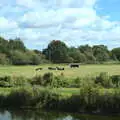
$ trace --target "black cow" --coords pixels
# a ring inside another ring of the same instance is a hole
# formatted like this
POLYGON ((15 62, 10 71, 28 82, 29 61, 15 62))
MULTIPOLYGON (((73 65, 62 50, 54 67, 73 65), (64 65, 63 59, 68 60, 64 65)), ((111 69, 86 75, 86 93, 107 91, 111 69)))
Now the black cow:
POLYGON ((70 67, 73 68, 79 68, 79 64, 70 64, 70 67))
POLYGON ((57 69, 52 67, 48 67, 49 70, 57 70, 57 69))
POLYGON ((43 70, 43 68, 36 68, 35 71, 43 70))
POLYGON ((55 68, 58 70, 64 70, 64 66, 63 68, 57 67, 55 68))

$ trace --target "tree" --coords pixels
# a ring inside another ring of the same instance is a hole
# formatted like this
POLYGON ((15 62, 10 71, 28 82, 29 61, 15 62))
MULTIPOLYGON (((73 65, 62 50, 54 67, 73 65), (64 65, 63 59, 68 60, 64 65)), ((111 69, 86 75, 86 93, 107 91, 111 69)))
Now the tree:
POLYGON ((12 64, 17 65, 24 65, 32 63, 31 62, 29 56, 25 53, 21 51, 16 51, 18 50, 14 51, 11 51, 10 55, 10 59, 12 63, 12 64))
POLYGON ((31 50, 32 51, 28 50, 27 49, 26 54, 28 57, 29 55, 29 59, 30 63, 28 64, 37 65, 41 63, 41 57, 35 53, 35 52, 31 50))
POLYGON ((0 38, 0 52, 3 53, 8 53, 9 49, 8 51, 8 41, 1 37, 0 38))
POLYGON ((6 55, 7 54, 0 53, 0 64, 5 65, 5 64, 9 64, 9 60, 6 55))
POLYGON ((115 56, 120 62, 120 46, 119 48, 115 48, 111 51, 114 56, 115 54, 115 56))
POLYGON ((13 39, 9 40, 9 43, 8 48, 12 50, 18 50, 25 51, 26 49, 26 48, 24 44, 20 38, 15 38, 17 39, 11 40, 13 39))
POLYGON ((72 47, 70 48, 69 49, 69 55, 73 60, 74 63, 81 63, 79 62, 85 63, 86 61, 86 56, 77 49, 77 48, 72 47))
POLYGON ((96 45, 94 46, 93 47, 93 53, 96 58, 96 60, 100 62, 105 61, 111 60, 110 59, 110 53, 107 47, 108 46, 100 45, 96 45))
POLYGON ((94 55, 93 56, 93 52, 92 47, 91 47, 88 45, 81 45, 83 46, 79 46, 78 48, 80 51, 80 52, 84 54, 86 58, 86 62, 89 63, 95 63, 96 59, 94 55))
POLYGON ((67 62, 68 56, 68 49, 65 43, 59 40, 53 40, 53 41, 49 43, 47 48, 43 51, 43 54, 45 54, 47 59, 48 59, 55 63, 62 63, 67 62))

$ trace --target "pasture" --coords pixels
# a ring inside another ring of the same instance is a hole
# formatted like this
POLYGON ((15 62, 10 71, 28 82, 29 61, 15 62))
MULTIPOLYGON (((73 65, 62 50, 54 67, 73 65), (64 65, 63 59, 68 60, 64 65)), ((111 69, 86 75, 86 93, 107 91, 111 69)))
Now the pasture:
POLYGON ((67 65, 57 64, 44 64, 46 65, 32 66, 0 66, 0 76, 10 75, 11 76, 19 76, 32 77, 36 75, 37 74, 39 74, 44 75, 42 74, 49 72, 53 72, 55 76, 56 75, 64 74, 65 77, 79 77, 90 76, 94 76, 102 72, 108 72, 110 76, 111 75, 120 75, 120 66, 119 64, 115 65, 80 65, 80 67, 78 68, 71 68, 67 65), (56 67, 58 66, 63 67, 66 69, 61 71, 57 70, 48 70, 48 67, 56 67), (37 71, 35 71, 36 68, 40 68, 39 67, 44 69, 37 71))
POLYGON ((109 109, 113 111, 116 110, 116 111, 120 111, 120 83, 119 79, 120 71, 120 65, 82 65, 81 64, 79 68, 71 68, 67 65, 59 64, 45 64, 47 65, 31 66, 0 66, 0 78, 1 76, 0 85, 0 107, 4 107, 27 108, 35 108, 46 109, 44 108, 71 112, 79 112, 79 110, 83 111, 83 110, 87 111, 88 109, 92 111, 93 109, 93 105, 95 106, 95 110, 100 110, 100 112, 104 111, 105 108, 109 113, 109 109), (112 75, 117 75, 116 79, 119 81, 115 83, 112 75), (58 70, 60 69, 55 70, 56 66, 58 68, 65 68, 62 70, 58 70), (47 72, 53 72, 53 74, 49 73, 47 72), (106 73, 101 73, 103 72, 108 72, 106 73), (84 77, 84 79, 80 79, 83 77, 84 77), (64 74, 64 76, 60 75, 64 74), (97 74, 97 77, 93 77, 96 76, 97 74), (29 79, 25 78, 28 77, 29 79))

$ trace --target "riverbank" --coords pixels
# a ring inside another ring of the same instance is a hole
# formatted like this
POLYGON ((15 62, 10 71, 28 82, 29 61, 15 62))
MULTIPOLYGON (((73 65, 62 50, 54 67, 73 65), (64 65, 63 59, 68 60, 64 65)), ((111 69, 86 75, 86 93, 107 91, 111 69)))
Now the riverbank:
POLYGON ((83 113, 113 113, 118 113, 120 110, 120 76, 118 75, 111 76, 110 77, 108 73, 101 73, 97 76, 93 77, 88 76, 83 78, 78 77, 73 79, 73 78, 69 79, 64 76, 65 75, 56 76, 55 77, 53 73, 46 73, 42 76, 38 75, 30 79, 23 77, 14 77, 8 76, 0 77, 0 108, 13 108, 20 109, 18 108, 31 109, 38 109, 55 110, 68 112, 83 113))
POLYGON ((0 110, 0 119, 3 120, 35 120, 33 119, 40 120, 38 119, 47 120, 59 120, 57 119, 64 120, 97 120, 95 119, 100 120, 118 120, 120 119, 120 115, 112 115, 114 114, 110 115, 112 114, 106 115, 99 115, 83 114, 75 114, 77 113, 73 114, 69 113, 57 112, 51 111, 31 110, 22 110, 24 109, 20 110, 21 109, 17 110, 13 109, 15 110, 8 109, 10 110, 0 110))
POLYGON ((0 97, 0 107, 3 108, 13 108, 36 109, 57 110, 67 112, 87 113, 97 113, 95 114, 102 113, 116 113, 120 111, 120 89, 105 89, 87 88, 89 89, 83 88, 79 89, 80 93, 70 95, 66 95, 61 93, 57 93, 57 91, 53 90, 52 90, 49 88, 40 89, 38 88, 20 88, 15 90, 13 90, 8 94, 7 95, 1 94, 0 97))

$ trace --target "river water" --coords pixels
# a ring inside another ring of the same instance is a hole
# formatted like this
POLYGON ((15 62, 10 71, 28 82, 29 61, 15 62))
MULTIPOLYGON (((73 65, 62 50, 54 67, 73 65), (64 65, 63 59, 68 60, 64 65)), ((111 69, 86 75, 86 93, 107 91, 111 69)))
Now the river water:
POLYGON ((27 111, 23 110, 16 111, 11 110, 7 111, 9 110, 0 110, 0 120, 120 120, 120 115, 103 115, 105 116, 97 115, 88 115, 78 114, 62 113, 56 112, 38 111, 33 110, 31 111, 25 110, 27 111))

